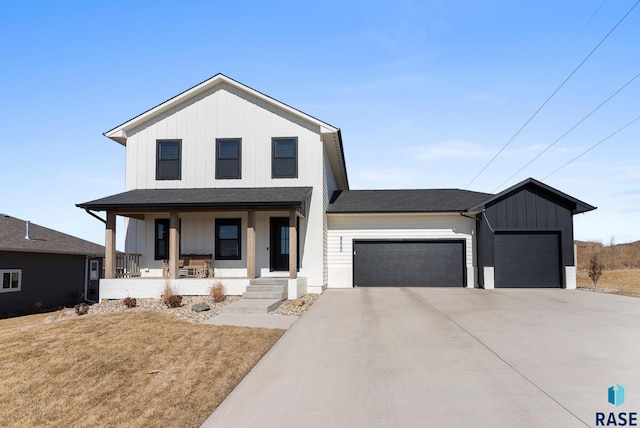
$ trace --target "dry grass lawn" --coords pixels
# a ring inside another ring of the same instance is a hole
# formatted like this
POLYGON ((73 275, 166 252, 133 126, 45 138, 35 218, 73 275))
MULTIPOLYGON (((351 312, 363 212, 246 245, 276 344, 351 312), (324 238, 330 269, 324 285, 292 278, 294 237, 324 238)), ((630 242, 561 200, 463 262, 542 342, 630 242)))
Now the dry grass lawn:
MULTIPOLYGON (((640 269, 605 269, 603 272, 598 284, 598 288, 610 289, 612 293, 636 297, 640 297, 640 269)), ((578 287, 593 288, 593 283, 586 270, 578 270, 577 275, 577 283, 578 287)))
POLYGON ((51 324, 43 324, 42 320, 49 314, 0 320, 0 342, 2 346, 2 357, 0 361, 0 390, 2 394, 0 409, 0 427, 32 427, 59 426, 198 427, 281 336, 284 330, 276 330, 191 324, 171 315, 154 312, 134 312, 76 318, 51 324))

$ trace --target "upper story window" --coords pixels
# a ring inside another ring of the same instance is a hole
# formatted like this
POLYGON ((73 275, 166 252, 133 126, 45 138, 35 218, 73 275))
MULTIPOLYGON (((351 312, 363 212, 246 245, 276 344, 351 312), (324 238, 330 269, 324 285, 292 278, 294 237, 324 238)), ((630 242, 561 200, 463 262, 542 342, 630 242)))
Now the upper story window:
POLYGON ((2 269, 0 272, 0 293, 5 292, 15 292, 21 290, 21 269, 2 269))
POLYGON ((181 140, 157 140, 157 151, 156 174, 156 180, 181 180, 181 140))
POLYGON ((297 161, 297 138, 293 137, 294 138, 272 138, 272 178, 297 178, 298 174, 297 161))
POLYGON ((216 166, 215 179, 241 179, 241 139, 236 138, 234 139, 216 139, 216 166))

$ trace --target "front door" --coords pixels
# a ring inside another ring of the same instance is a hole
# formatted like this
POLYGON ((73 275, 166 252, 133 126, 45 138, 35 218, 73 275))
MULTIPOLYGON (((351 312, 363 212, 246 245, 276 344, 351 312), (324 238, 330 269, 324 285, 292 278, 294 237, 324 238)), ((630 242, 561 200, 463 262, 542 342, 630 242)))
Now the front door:
POLYGON ((85 300, 92 302, 98 302, 99 298, 99 282, 101 277, 103 277, 102 272, 101 259, 90 259, 89 262, 88 276, 86 285, 85 296, 85 300))
POLYGON ((271 249, 270 254, 270 271, 289 271, 289 256, 290 244, 289 217, 272 217, 270 227, 271 231, 270 235, 270 245, 271 249))

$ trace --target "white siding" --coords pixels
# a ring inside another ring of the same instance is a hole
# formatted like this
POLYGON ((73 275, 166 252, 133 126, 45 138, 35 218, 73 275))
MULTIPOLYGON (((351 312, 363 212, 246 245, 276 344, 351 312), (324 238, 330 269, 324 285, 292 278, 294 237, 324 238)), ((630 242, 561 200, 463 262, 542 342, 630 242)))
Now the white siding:
POLYGON ((323 287, 327 287, 328 281, 328 220, 326 212, 329 205, 330 199, 337 187, 333 173, 331 169, 327 152, 323 149, 323 158, 324 162, 323 175, 323 279, 322 283, 323 287))
MULTIPOLYGON (((301 221, 300 239, 301 265, 300 276, 305 276, 308 285, 321 288, 326 282, 323 259, 324 210, 326 206, 324 174, 324 146, 319 127, 233 86, 223 83, 177 106, 160 116, 128 132, 127 145, 126 189, 201 188, 313 187, 312 199, 307 202, 306 218, 301 221), (271 179, 271 150, 273 137, 296 137, 298 141, 298 179, 271 179), (215 138, 241 138, 241 179, 215 180, 215 138), (157 139, 181 139, 181 180, 156 180, 156 143, 157 139)), ((216 275, 231 276, 246 276, 246 232, 247 212, 237 213, 182 213, 181 253, 214 253, 214 218, 219 217, 241 217, 243 226, 242 246, 243 258, 239 261, 215 261, 216 275)), ((144 221, 129 220, 126 241, 126 252, 143 254, 141 262, 146 269, 143 275, 156 276, 161 273, 161 261, 154 260, 154 220, 159 217, 168 218, 168 213, 155 215, 146 215, 144 221)), ((260 275, 273 275, 269 270, 269 216, 288 216, 287 212, 277 213, 257 212, 256 272, 260 275)))
POLYGON ((467 278, 467 287, 474 287, 476 281, 475 267, 476 263, 475 246, 475 222, 456 214, 445 215, 427 214, 397 214, 393 215, 357 214, 328 214, 328 267, 329 273, 328 288, 349 288, 353 286, 353 241, 361 239, 463 239, 467 242, 465 247, 467 278))
POLYGON ((126 190, 139 189, 188 188, 307 186, 320 186, 322 182, 322 141, 319 127, 303 121, 289 113, 226 84, 221 84, 207 92, 172 109, 158 118, 130 132, 127 141, 127 173, 126 190), (298 179, 271 179, 271 145, 272 137, 298 137, 298 179), (242 138, 242 178, 233 180, 215 180, 215 144, 216 138, 242 138), (155 180, 156 139, 182 139, 181 180, 155 180))

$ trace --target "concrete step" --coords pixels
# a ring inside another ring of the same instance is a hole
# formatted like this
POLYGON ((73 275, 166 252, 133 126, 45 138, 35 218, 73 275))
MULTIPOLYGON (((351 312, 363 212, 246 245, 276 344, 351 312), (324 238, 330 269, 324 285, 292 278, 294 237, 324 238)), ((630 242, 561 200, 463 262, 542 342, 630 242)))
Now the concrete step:
POLYGON ((282 285, 251 285, 247 286, 246 291, 279 291, 283 292, 286 290, 286 286, 282 285))
POLYGON ((265 314, 272 310, 276 309, 281 304, 281 300, 277 299, 242 299, 225 306, 223 310, 224 313, 232 313, 255 314, 265 314))
POLYGON ((260 277, 262 278, 258 278, 252 279, 250 281, 250 285, 281 285, 285 286, 288 285, 288 280, 289 279, 285 278, 260 277))
POLYGON ((284 300, 286 296, 283 289, 275 291, 267 290, 249 290, 243 293, 243 298, 250 299, 277 299, 284 300))

